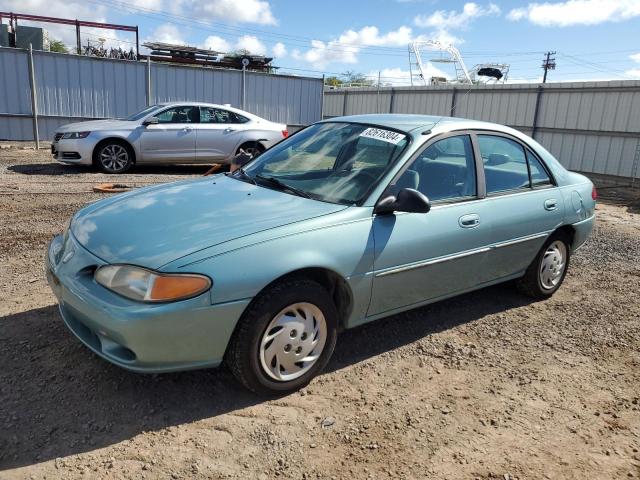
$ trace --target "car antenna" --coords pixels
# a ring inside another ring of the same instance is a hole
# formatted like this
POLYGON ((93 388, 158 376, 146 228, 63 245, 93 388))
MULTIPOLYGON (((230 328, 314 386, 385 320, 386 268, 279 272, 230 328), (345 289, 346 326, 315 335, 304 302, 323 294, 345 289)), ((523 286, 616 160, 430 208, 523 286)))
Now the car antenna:
MULTIPOLYGON (((462 96, 463 97, 457 97, 456 95, 456 100, 454 104, 453 104, 451 108, 451 112, 455 112, 456 107, 460 101, 460 99, 463 99, 467 97, 471 91, 474 83, 470 83, 468 88, 462 96)), ((422 133, 424 135, 429 135, 432 131, 446 116, 447 115, 442 115, 428 130, 422 133)), ((455 85, 454 88, 455 90, 455 85)))

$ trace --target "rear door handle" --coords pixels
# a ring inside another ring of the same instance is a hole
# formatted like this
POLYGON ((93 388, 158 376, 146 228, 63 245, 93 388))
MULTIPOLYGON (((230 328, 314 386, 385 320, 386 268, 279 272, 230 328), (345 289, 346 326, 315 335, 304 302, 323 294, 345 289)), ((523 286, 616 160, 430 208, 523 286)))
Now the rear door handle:
POLYGON ((468 214, 460 217, 458 222, 460 227, 465 228, 472 228, 478 226, 480 223, 480 218, 478 214, 468 214))
POLYGON ((555 210, 557 207, 557 200, 555 199, 546 199, 544 203, 544 207, 546 210, 551 211, 555 210))
POLYGON ((191 131, 192 129, 192 127, 186 126, 182 128, 184 129, 182 130, 187 131, 191 131))
POLYGON ((228 132, 234 132, 235 130, 234 128, 228 127, 223 131, 228 132))

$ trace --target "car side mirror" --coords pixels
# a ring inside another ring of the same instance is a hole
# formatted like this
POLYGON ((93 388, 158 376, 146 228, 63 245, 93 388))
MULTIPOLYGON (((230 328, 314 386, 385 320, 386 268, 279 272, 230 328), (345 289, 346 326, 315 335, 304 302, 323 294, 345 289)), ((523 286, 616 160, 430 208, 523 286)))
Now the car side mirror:
POLYGON ((159 121, 158 117, 150 117, 141 123, 145 126, 158 124, 159 122, 159 121))
POLYGON ((388 214, 396 211, 412 213, 429 213, 431 206, 429 199, 422 193, 414 189, 408 188, 403 188, 396 196, 390 195, 382 198, 375 207, 375 214, 388 214))

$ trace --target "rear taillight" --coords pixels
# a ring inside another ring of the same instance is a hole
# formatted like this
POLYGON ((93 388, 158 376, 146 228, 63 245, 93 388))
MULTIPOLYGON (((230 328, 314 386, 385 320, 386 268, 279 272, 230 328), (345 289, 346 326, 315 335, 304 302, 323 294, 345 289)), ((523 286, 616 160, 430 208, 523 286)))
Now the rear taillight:
POLYGON ((592 192, 591 194, 592 198, 594 201, 597 200, 598 196, 598 194, 595 186, 592 187, 592 192))
POLYGON ((287 138, 289 134, 288 129, 287 131, 286 129, 281 131, 283 138, 287 138))

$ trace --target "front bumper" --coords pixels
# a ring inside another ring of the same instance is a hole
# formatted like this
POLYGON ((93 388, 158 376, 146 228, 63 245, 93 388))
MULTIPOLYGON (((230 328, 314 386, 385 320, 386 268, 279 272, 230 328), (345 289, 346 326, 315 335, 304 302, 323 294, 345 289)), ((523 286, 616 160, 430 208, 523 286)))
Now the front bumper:
POLYGON ((217 366, 221 363, 228 342, 237 322, 250 300, 245 300, 211 305, 209 293, 188 300, 163 304, 145 304, 128 300, 109 291, 95 282, 92 277, 96 267, 105 264, 102 260, 92 255, 77 242, 70 232, 63 237, 59 235, 53 239, 47 251, 45 267, 48 281, 59 302, 60 313, 65 323, 75 336, 94 352, 103 358, 121 367, 135 372, 156 373, 217 366))
POLYGON ((51 151, 53 158, 63 163, 85 165, 92 165, 92 156, 95 143, 91 138, 91 134, 89 136, 83 139, 61 139, 56 142, 55 138, 51 145, 51 151))

